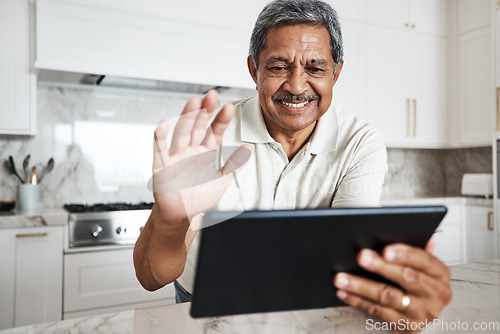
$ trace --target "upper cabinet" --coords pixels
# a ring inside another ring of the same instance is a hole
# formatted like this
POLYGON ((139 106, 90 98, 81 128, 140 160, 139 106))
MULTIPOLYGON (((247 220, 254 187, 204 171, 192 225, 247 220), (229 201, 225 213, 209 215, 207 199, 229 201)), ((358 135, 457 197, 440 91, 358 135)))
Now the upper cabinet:
POLYGON ((262 5, 254 2, 237 2, 239 7, 235 8, 236 4, 227 0, 212 1, 209 6, 205 1, 197 0, 172 3, 153 0, 142 2, 127 1, 37 0, 37 51, 36 68, 43 69, 121 76, 213 85, 251 88, 255 87, 247 69, 246 60, 252 26, 262 5))
POLYGON ((482 28, 486 28, 491 26, 492 22, 492 0, 458 0, 458 33, 461 34, 465 33, 482 28))
POLYGON ((28 0, 0 0, 0 127, 0 134, 33 135, 36 130, 36 76, 32 64, 34 34, 32 28, 33 3, 28 0))
POLYGON ((366 22, 373 24, 398 29, 405 29, 409 28, 413 31, 420 33, 427 33, 446 36, 447 32, 447 0, 382 0, 372 1, 366 0, 366 22))
POLYGON ((447 104, 447 72, 446 67, 447 51, 446 26, 446 1, 437 0, 431 1, 402 1, 381 0, 381 1, 366 1, 367 25, 366 90, 366 119, 381 131, 388 147, 407 147, 430 148, 448 146, 447 104), (393 8, 389 12, 386 8, 393 8), (428 16, 423 15, 426 11, 428 16))
POLYGON ((492 0, 460 0, 458 4, 458 16, 457 31, 454 37, 457 41, 458 61, 455 69, 458 82, 458 89, 456 99, 458 103, 458 139, 456 145, 461 146, 483 146, 492 144, 494 128, 492 113, 493 108, 494 90, 492 29, 493 4, 492 0))

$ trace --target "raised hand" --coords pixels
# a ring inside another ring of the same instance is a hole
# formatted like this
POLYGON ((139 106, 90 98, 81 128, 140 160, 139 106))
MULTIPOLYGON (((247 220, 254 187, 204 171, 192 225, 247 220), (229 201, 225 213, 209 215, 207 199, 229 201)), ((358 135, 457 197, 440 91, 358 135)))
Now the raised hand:
POLYGON ((234 107, 230 104, 224 106, 216 116, 209 127, 210 119, 218 101, 217 91, 210 90, 203 99, 192 97, 186 105, 173 131, 171 145, 167 148, 168 122, 160 122, 155 132, 153 170, 153 177, 149 184, 154 193, 156 211, 163 222, 169 227, 175 227, 179 224, 185 224, 198 214, 206 211, 213 207, 222 196, 233 180, 233 172, 239 169, 249 159, 251 152, 248 146, 241 146, 228 160, 224 166, 219 166, 218 151, 224 133, 234 114, 234 107))

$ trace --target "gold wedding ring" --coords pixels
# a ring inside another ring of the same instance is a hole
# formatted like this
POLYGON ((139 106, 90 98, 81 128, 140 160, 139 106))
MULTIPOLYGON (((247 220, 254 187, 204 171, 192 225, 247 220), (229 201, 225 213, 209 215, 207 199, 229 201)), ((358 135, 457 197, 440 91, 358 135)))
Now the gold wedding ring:
POLYGON ((401 310, 404 310, 409 306, 411 301, 409 296, 405 295, 402 297, 401 306, 401 310))

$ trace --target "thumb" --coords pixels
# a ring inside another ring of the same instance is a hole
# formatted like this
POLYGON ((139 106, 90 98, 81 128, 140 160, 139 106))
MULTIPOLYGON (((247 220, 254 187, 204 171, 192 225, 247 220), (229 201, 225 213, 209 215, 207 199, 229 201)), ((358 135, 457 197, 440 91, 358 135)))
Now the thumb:
POLYGON ((240 171, 241 167, 245 165, 252 155, 254 150, 252 145, 248 144, 244 144, 238 148, 229 158, 224 165, 221 170, 222 174, 225 175, 230 174, 234 172, 238 173, 240 171))

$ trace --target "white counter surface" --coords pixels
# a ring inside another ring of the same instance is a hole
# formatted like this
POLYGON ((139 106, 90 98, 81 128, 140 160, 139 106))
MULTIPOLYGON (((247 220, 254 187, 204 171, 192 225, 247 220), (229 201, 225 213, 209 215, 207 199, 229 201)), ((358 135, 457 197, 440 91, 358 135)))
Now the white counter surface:
POLYGON ((14 211, 10 213, 3 213, 0 217, 0 229, 9 228, 39 227, 48 226, 63 226, 67 225, 68 221, 68 213, 63 209, 51 209, 49 210, 44 210, 39 213, 31 215, 23 215, 18 212, 14 211))
POLYGON ((422 198, 414 198, 392 199, 382 199, 380 204, 384 206, 397 205, 433 205, 450 204, 452 203, 457 204, 472 205, 489 206, 493 207, 493 198, 468 197, 426 197, 422 198))
MULTIPOLYGON (((257 334, 274 333, 292 334, 313 333, 385 333, 385 331, 375 330, 376 320, 369 318, 363 313, 351 307, 341 307, 302 311, 268 313, 199 319, 192 319, 189 314, 190 303, 135 310, 23 327, 1 331, 0 334, 98 333, 133 333, 137 334, 164 333, 198 334, 205 333, 233 333, 238 334, 253 333, 257 334)), ((434 327, 425 331, 425 333, 500 333, 500 260, 495 260, 452 267, 452 284, 454 295, 451 304, 442 312, 440 326, 436 322, 434 327), (490 330, 472 330, 473 326, 490 326, 490 330)))

